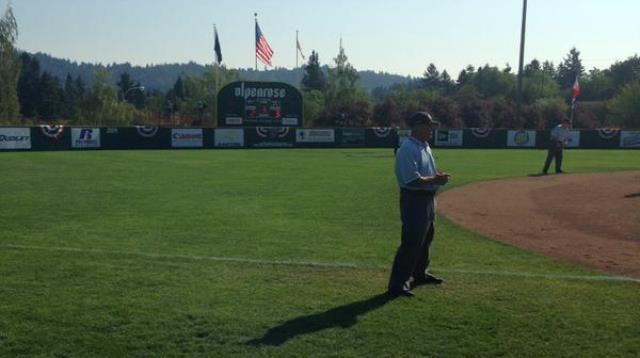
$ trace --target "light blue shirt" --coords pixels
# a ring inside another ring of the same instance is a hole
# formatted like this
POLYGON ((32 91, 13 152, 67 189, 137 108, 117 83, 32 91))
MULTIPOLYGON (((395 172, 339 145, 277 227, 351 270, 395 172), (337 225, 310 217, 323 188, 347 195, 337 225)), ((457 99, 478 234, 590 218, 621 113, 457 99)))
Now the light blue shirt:
POLYGON ((550 133, 551 139, 565 143, 567 142, 570 136, 570 134, 569 130, 562 127, 562 124, 558 124, 550 133))
POLYGON ((439 186, 434 184, 426 185, 415 185, 409 186, 408 184, 414 181, 420 177, 429 176, 434 176, 436 173, 436 165, 430 148, 427 142, 422 142, 411 136, 401 145, 397 152, 395 164, 395 172, 397 181, 400 188, 413 190, 436 191, 439 186))

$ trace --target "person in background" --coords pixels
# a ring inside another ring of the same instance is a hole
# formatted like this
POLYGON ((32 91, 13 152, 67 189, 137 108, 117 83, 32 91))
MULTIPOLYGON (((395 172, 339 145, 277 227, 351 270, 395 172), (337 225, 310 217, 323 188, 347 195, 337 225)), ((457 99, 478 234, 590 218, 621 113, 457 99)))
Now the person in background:
POLYGON ((570 120, 566 118, 551 131, 549 145, 547 156, 542 172, 544 175, 548 174, 548 170, 553 159, 555 158, 555 173, 563 173, 561 168, 562 164, 564 146, 568 143, 569 135, 570 120))

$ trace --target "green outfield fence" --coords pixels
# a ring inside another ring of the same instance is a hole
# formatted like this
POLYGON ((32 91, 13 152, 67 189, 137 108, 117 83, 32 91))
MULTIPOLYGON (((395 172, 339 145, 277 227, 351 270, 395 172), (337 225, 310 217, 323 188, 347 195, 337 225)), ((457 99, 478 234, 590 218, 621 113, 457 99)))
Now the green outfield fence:
MULTIPOLYGON (((46 126, 34 127, 0 127, 0 151, 33 151, 121 149, 212 149, 235 148, 392 148, 409 135, 409 131, 385 127, 363 128, 309 129, 285 127, 208 128, 166 128, 145 126, 131 127, 82 127, 46 126)), ((435 131, 431 145, 435 147, 464 148, 546 148, 549 140, 549 131, 470 128, 472 129, 442 129, 435 131)), ((623 131, 615 129, 598 129, 594 130, 571 130, 568 147, 595 149, 621 148, 625 149, 640 148, 640 131, 623 131)))

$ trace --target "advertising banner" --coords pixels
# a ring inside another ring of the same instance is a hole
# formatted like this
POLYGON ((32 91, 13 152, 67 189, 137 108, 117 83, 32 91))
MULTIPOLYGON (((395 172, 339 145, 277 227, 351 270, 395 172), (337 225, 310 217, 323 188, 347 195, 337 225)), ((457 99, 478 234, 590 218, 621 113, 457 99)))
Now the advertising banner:
POLYGON ((436 130, 435 137, 435 146, 448 147, 463 147, 463 130, 436 130))
POLYGON ((621 131, 620 136, 620 147, 623 148, 640 148, 640 131, 621 131))
POLYGON ((171 134, 171 143, 173 148, 203 148, 203 133, 202 129, 172 129, 171 134))
POLYGON ((294 130, 286 127, 257 127, 252 129, 247 128, 245 131, 245 140, 246 146, 254 148, 288 148, 293 147, 296 139, 294 130))
POLYGON ((365 147, 365 130, 361 128, 344 128, 339 130, 339 145, 342 147, 365 147))
POLYGON ((218 127, 254 127, 258 126, 271 127, 289 126, 298 127, 303 126, 302 96, 299 90, 289 84, 276 82, 257 82, 241 81, 231 83, 223 87, 218 94, 218 127))
POLYGON ((215 129, 214 136, 214 146, 221 148, 239 148, 244 147, 244 129, 215 129))
POLYGON ((320 143, 331 144, 335 143, 335 130, 331 129, 296 129, 296 143, 320 143))
POLYGON ((569 136, 567 139, 567 144, 564 146, 571 148, 576 148, 580 147, 580 140, 581 134, 579 130, 570 130, 569 132, 569 136))
POLYGON ((535 147, 536 141, 536 130, 509 130, 507 134, 507 147, 535 147))
POLYGON ((72 148, 101 148, 100 133, 100 128, 71 128, 71 140, 72 148))
POLYGON ((31 141, 31 132, 30 128, 0 128, 0 150, 28 150, 32 148, 31 141))

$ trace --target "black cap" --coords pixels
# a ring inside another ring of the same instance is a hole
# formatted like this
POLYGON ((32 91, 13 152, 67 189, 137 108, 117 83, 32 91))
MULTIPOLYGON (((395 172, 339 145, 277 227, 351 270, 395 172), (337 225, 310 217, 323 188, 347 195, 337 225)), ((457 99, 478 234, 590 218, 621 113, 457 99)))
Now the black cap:
POLYGON ((430 114, 425 111, 421 111, 414 114, 407 120, 407 124, 411 127, 422 124, 425 124, 433 126, 439 126, 440 124, 438 121, 434 120, 430 114))

